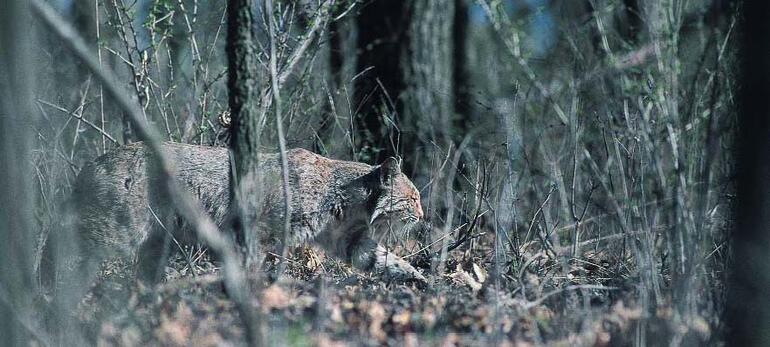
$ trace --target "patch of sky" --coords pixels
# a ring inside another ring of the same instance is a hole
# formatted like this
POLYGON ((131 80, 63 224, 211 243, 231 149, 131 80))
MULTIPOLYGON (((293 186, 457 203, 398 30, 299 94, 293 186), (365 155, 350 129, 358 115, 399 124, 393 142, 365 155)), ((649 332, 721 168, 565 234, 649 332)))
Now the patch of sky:
MULTIPOLYGON (((138 48, 140 50, 145 50, 150 46, 148 30, 143 26, 149 14, 153 0, 138 0, 134 1, 123 2, 127 6, 131 6, 128 11, 133 17, 132 25, 136 31, 138 48)), ((75 1, 86 1, 84 0, 54 0, 53 5, 63 16, 71 17, 74 13, 74 7, 75 1)))
POLYGON ((70 15, 72 12, 72 8, 74 4, 74 0, 55 0, 52 4, 54 8, 56 8, 59 12, 60 13, 66 16, 70 15))
POLYGON ((142 51, 150 47, 150 36, 149 31, 144 25, 149 15, 149 12, 152 7, 152 0, 138 0, 135 4, 135 16, 133 19, 133 25, 137 32, 137 48, 142 51))
MULTIPOLYGON (((554 19, 548 5, 548 0, 503 0, 501 4, 507 15, 513 17, 523 12, 527 13, 526 35, 527 39, 526 44, 530 55, 534 57, 540 57, 548 53, 549 49, 553 46, 556 38, 556 31, 554 19)), ((472 25, 483 26, 489 24, 489 20, 483 8, 474 1, 469 8, 469 19, 472 25)))

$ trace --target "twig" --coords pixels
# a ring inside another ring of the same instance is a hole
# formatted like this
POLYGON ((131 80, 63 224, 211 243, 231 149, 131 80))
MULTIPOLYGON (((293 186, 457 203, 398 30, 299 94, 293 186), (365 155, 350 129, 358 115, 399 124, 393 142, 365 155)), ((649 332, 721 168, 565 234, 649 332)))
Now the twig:
MULTIPOLYGON (((447 237, 458 231, 462 228, 466 226, 468 223, 463 223, 463 224, 457 227, 451 231, 443 235, 431 243, 406 256, 402 256, 402 258, 407 259, 414 256, 427 249, 433 246, 447 237)), ((483 211, 482 215, 486 213, 488 211, 483 211)))
POLYGON ((562 288, 556 289, 545 294, 537 299, 533 301, 528 302, 523 306, 527 309, 529 309, 542 304, 546 300, 550 297, 557 294, 567 291, 585 289, 601 290, 605 290, 609 291, 619 289, 616 287, 610 287, 598 285, 572 285, 562 288))
MULTIPOLYGON (((94 18, 96 31, 97 49, 97 55, 99 63, 100 69, 103 65, 103 60, 101 42, 100 16, 99 5, 99 0, 94 0, 94 18)), ((104 108, 104 97, 103 88, 100 84, 99 88, 100 110, 100 121, 101 129, 105 129, 106 126, 104 108)), ((102 130, 102 153, 106 152, 107 148, 105 139, 108 138, 114 143, 117 143, 113 138, 106 134, 102 130)))
MULTIPOLYGON (((286 142, 283 130, 281 111, 280 85, 278 78, 277 66, 276 35, 272 0, 265 1, 265 8, 268 16, 270 55, 269 59, 270 77, 275 105, 275 122, 279 143, 279 151, 282 175, 282 183, 284 198, 284 231, 281 246, 281 258, 285 259, 287 255, 289 237, 291 232, 292 196, 289 184, 289 172, 287 156, 286 142)), ((285 270, 285 262, 281 262, 278 271, 278 278, 280 278, 285 270)))
POLYGON ((282 260, 286 262, 290 262, 294 264, 298 264, 300 263, 295 260, 290 258, 286 255, 277 254, 273 252, 268 251, 267 254, 273 256, 282 260))
POLYGON ((573 184, 573 206, 572 211, 575 222, 573 245, 572 256, 574 257, 579 251, 580 245, 579 240, 580 236, 580 226, 584 219, 590 204, 591 198, 596 188, 596 185, 592 185, 587 197, 582 211, 580 217, 576 217, 574 209, 574 182, 573 184))
MULTIPOLYGON (((477 202, 476 212, 474 213, 474 217, 470 226, 467 231, 463 234, 461 238, 455 241, 455 243, 447 248, 447 252, 450 252, 472 238, 471 236, 482 214, 481 209, 482 204, 479 202, 477 202)), ((485 198, 488 188, 488 179, 485 171, 482 177, 482 182, 480 195, 485 198)))
MULTIPOLYGON (((450 171, 446 184, 445 192, 447 203, 447 215, 445 219, 445 224, 444 229, 446 234, 448 232, 453 221, 455 209, 454 206, 454 195, 452 191, 452 185, 454 181, 457 170, 455 169, 450 171)), ((458 147, 454 154, 452 161, 452 169, 457 167, 462 154, 466 146, 467 146, 475 132, 473 129, 472 131, 468 133, 458 147)), ((446 259, 448 252, 448 248, 445 241, 442 245, 442 249, 440 253, 440 260, 438 269, 438 273, 443 273, 446 259)))
POLYGON ((182 254, 186 262, 187 266, 189 266, 193 275, 193 277, 197 276, 189 254, 179 242, 175 236, 168 230, 163 222, 162 222, 153 209, 148 203, 146 206, 150 212, 154 220, 164 231, 171 239, 177 247, 177 248, 182 254))
POLYGON ((550 191, 548 193, 544 201, 543 201, 535 212, 530 223, 530 225, 525 236, 524 242, 526 243, 529 239, 532 230, 536 220, 538 216, 548 202, 553 192, 555 191, 556 187, 552 186, 550 191))
POLYGON ((51 103, 47 101, 41 99, 37 99, 38 103, 51 107, 57 110, 67 114, 71 117, 83 122, 90 127, 102 134, 102 136, 108 139, 113 143, 118 143, 113 137, 102 128, 93 123, 74 112, 69 111, 57 105, 51 103))
MULTIPOLYGON (((317 35, 321 28, 326 27, 321 23, 325 23, 329 19, 332 5, 335 3, 335 0, 326 0, 321 6, 318 13, 315 18, 312 26, 305 35, 305 39, 295 51, 293 52, 286 65, 278 74, 277 81, 278 81, 276 89, 280 89, 285 83, 296 67, 299 61, 303 56, 305 52, 317 35)), ((259 119, 264 121, 268 110, 271 106, 273 100, 272 93, 272 88, 264 90, 260 97, 260 103, 259 119)), ((264 128, 261 123, 260 129, 264 128)))
MULTIPOLYGON (((283 85, 291 74, 309 46, 313 42, 316 35, 328 20, 330 16, 331 9, 335 2, 335 0, 326 0, 320 7, 311 27, 305 35, 306 37, 297 49, 293 52, 286 65, 282 70, 278 78, 278 83, 279 87, 283 85)), ((272 16, 272 12, 268 14, 272 16)))
MULTIPOLYGON (((512 39, 507 38, 512 35, 503 32, 503 24, 500 17, 494 14, 490 3, 485 0, 477 0, 477 2, 487 15, 497 33, 503 41, 506 47, 524 73, 526 77, 542 97, 548 101, 562 124, 569 124, 566 115, 559 104, 551 97, 543 84, 537 77, 534 71, 529 65, 522 55, 518 46, 518 34, 514 34, 512 39)), ((508 27, 510 23, 506 16, 502 20, 508 27)))
MULTIPOLYGON (((633 231, 626 233, 617 233, 603 236, 579 242, 578 248, 581 248, 590 245, 598 243, 604 241, 623 239, 634 236, 644 235, 650 232, 646 230, 642 230, 640 231, 633 231)), ((572 246, 563 246, 556 250, 560 254, 570 252, 572 246)), ((661 225, 652 228, 655 232, 661 230, 671 227, 668 225, 661 225)))

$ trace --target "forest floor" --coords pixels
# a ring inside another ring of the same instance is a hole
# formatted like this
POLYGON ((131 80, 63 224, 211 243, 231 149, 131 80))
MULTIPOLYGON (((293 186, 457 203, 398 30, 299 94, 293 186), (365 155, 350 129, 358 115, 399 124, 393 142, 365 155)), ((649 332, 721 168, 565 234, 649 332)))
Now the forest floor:
MULTIPOLYGON (((643 345, 667 345, 673 341, 688 344, 714 343, 714 321, 693 316, 683 322, 666 303, 644 310, 636 293, 638 279, 629 277, 630 260, 593 250, 567 261, 560 261, 532 245, 522 270, 514 273, 506 267, 494 281, 491 245, 480 244, 471 249, 453 251, 440 274, 432 275, 431 284, 384 282, 378 275, 360 272, 310 247, 298 247, 289 256, 287 271, 280 280, 252 279, 251 283, 256 289, 250 299, 254 309, 262 313, 261 321, 269 346, 298 346, 394 345, 401 346, 524 346, 539 345, 568 346, 612 346, 639 343, 643 345)), ((224 289, 218 269, 201 249, 189 251, 191 262, 178 255, 167 268, 167 281, 152 290, 134 285, 127 267, 116 264, 104 268, 103 277, 80 306, 79 314, 98 345, 220 346, 225 345, 245 345, 244 331, 236 309, 224 289)), ((267 273, 275 273, 276 257, 267 260, 267 273)), ((420 261, 410 259, 419 266, 420 261)))

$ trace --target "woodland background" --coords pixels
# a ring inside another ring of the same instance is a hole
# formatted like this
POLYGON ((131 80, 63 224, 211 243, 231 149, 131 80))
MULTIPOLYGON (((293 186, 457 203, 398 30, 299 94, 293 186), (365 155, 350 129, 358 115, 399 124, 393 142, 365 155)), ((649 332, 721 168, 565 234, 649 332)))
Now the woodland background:
MULTIPOLYGON (((71 25, 101 69, 112 72, 133 110, 167 141, 227 147, 247 119, 258 128, 254 146, 265 153, 299 146, 330 157, 376 164, 393 154, 403 158, 403 169, 421 191, 426 214, 437 229, 408 241, 386 236, 386 242, 420 266, 434 281, 427 289, 400 283, 385 283, 307 248, 292 250, 288 260, 287 280, 256 278, 242 298, 222 292, 220 264, 209 260, 204 246, 189 250, 188 259, 169 265, 169 278, 160 289, 133 288, 119 266, 82 306, 82 336, 93 343, 128 345, 241 344, 301 345, 367 344, 673 345, 724 344, 728 336, 728 299, 736 193, 743 191, 737 177, 760 180, 736 167, 736 157, 762 163, 767 147, 751 142, 766 123, 740 128, 740 100, 762 106, 764 67, 741 85, 749 64, 763 65, 762 26, 752 26, 752 14, 767 13, 736 1, 706 0, 429 0, 206 1, 188 0, 61 0, 44 3, 7 2, 2 15, 2 109, 5 181, 2 194, 5 238, 1 254, 0 309, 6 319, 1 330, 12 344, 56 345, 45 326, 46 304, 37 290, 36 268, 42 242, 58 225, 74 179, 84 164, 119 145, 145 139, 127 110, 70 47, 42 17, 45 7, 71 25), (240 51, 228 43, 228 6, 247 10, 253 25, 238 35, 250 35, 254 43, 240 51), (243 53, 252 78, 242 86, 228 85, 228 62, 243 53), (239 110, 231 110, 234 87, 254 98, 239 110), (449 245, 436 262, 431 252, 439 244, 449 245), (758 59, 740 59, 751 43, 758 59)), ((750 301, 767 291, 748 284, 736 297, 750 301)), ((765 265, 747 265, 735 278, 751 280, 765 265)), ((745 232, 736 247, 749 245, 762 234, 745 232)), ((768 337, 765 329, 746 329, 745 339, 768 337)), ((745 216, 761 216, 747 198, 745 216)))

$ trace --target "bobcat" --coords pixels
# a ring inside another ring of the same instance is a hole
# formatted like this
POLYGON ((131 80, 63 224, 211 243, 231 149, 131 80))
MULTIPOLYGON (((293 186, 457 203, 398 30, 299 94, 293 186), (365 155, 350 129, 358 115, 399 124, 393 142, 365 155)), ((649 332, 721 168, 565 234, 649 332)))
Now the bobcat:
MULTIPOLYGON (((381 231, 385 226, 407 231, 423 218, 419 192, 401 171, 397 160, 391 157, 378 166, 330 159, 302 149, 290 149, 287 153, 291 197, 290 246, 313 239, 330 254, 340 258, 363 270, 377 270, 395 278, 425 280, 420 272, 370 238, 370 230, 381 231)), ((135 261, 138 277, 154 282, 161 276, 165 258, 159 253, 163 244, 168 245, 168 234, 181 243, 195 242, 194 233, 176 217, 166 218, 169 205, 160 196, 159 184, 155 182, 148 150, 140 143, 124 146, 100 157, 83 168, 75 183, 71 204, 75 210, 71 215, 74 235, 80 246, 79 271, 94 274, 96 266, 111 257, 121 257, 135 261)), ((225 231, 230 217, 230 162, 228 150, 224 148, 168 143, 162 146, 176 169, 177 179, 194 193, 215 222, 225 231)), ((279 154, 259 154, 257 175, 260 183, 259 210, 256 215, 263 223, 257 227, 263 244, 283 239, 285 213, 279 154)), ((64 257, 79 245, 63 246, 67 240, 59 240, 57 253, 64 257)))

